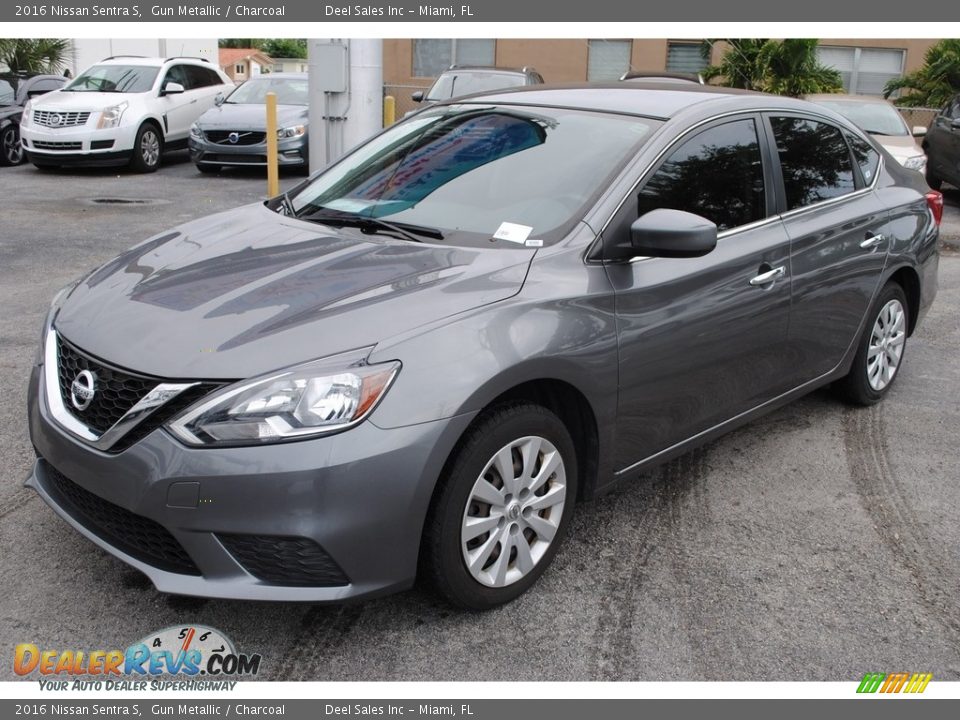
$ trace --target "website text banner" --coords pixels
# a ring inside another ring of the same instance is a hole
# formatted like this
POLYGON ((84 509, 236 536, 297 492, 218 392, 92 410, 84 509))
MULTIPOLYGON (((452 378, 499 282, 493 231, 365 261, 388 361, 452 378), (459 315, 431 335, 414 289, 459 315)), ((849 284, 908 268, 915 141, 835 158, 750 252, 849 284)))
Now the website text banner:
MULTIPOLYGON (((620 0, 469 0, 463 4, 420 3, 402 1, 349 3, 339 0, 327 2, 312 0, 258 0, 246 3, 216 1, 203 3, 149 2, 130 0, 62 0, 57 2, 3 3, 0 9, 0 23, 27 22, 263 22, 268 21, 305 22, 679 22, 695 20, 700 22, 799 21, 864 21, 864 5, 853 0, 807 0, 802 3, 771 3, 767 0, 689 0, 683 4, 647 1, 627 2, 620 0)), ((900 1, 875 0, 869 4, 868 19, 872 22, 905 22, 916 18, 915 8, 900 1)), ((939 22, 960 21, 960 2, 935 2, 924 7, 926 16, 939 22)))
POLYGON ((842 717, 846 720, 899 720, 907 714, 913 720, 937 720, 958 715, 960 700, 907 699, 911 707, 906 711, 901 701, 851 699, 847 700, 668 700, 664 699, 568 700, 417 700, 405 699, 385 701, 303 699, 242 701, 208 697, 185 700, 129 700, 66 697, 58 700, 0 701, 0 717, 11 718, 27 716, 48 717, 71 717, 96 715, 133 717, 144 720, 196 717, 240 718, 247 717, 279 717, 288 720, 341 720, 360 717, 397 718, 409 720, 452 716, 461 720, 580 720, 586 717, 596 720, 636 720, 643 717, 658 718, 672 716, 712 718, 807 720, 811 717, 842 717))

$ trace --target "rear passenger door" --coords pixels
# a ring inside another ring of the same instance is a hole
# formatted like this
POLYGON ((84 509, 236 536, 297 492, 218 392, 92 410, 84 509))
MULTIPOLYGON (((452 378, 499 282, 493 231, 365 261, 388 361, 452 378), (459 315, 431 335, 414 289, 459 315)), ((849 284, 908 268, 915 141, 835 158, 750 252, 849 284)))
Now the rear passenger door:
POLYGON ((195 120, 204 112, 214 106, 216 97, 221 92, 225 93, 225 87, 221 78, 212 68, 195 65, 186 65, 185 67, 191 91, 196 93, 198 100, 195 120))
POLYGON ((936 117, 928 133, 925 144, 927 146, 928 160, 934 177, 951 182, 955 184, 960 183, 960 95, 957 95, 936 117))
POLYGON ((602 237, 607 258, 623 257, 614 249, 629 241, 629 224, 652 209, 667 208, 692 212, 718 224, 718 246, 705 256, 693 258, 635 258, 631 261, 611 260, 605 266, 615 292, 619 350, 619 402, 615 460, 620 471, 783 393, 786 371, 791 362, 785 351, 790 304, 789 241, 777 215, 771 185, 769 148, 759 114, 727 118, 695 130, 673 144, 609 224, 602 237))
POLYGON ((789 335, 792 385, 801 385, 834 369, 857 336, 862 321, 877 290, 889 246, 888 214, 871 189, 878 172, 879 156, 853 153, 847 139, 856 137, 821 117, 772 113, 767 117, 776 148, 777 170, 782 179, 781 216, 790 241, 790 260, 793 288, 789 335))

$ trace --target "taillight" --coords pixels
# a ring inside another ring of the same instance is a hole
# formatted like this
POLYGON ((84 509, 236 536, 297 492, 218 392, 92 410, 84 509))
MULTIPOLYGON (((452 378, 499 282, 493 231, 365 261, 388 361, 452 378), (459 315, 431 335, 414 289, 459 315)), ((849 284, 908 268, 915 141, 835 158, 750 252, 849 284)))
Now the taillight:
POLYGON ((942 193, 931 189, 925 196, 928 205, 933 215, 936 226, 940 226, 944 207, 944 202, 942 193))

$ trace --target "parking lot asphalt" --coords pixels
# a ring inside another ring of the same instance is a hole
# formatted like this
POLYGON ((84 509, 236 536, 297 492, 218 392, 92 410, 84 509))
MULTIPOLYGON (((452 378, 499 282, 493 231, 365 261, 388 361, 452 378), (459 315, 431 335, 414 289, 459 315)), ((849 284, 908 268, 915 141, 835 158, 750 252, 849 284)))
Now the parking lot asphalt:
MULTIPOLYGON (((960 425, 960 255, 946 249, 941 260, 939 297, 924 324, 907 345, 905 366, 885 402, 871 409, 848 408, 822 390, 638 479, 597 501, 579 507, 569 539, 538 586, 510 606, 483 614, 457 613, 422 589, 370 602, 341 606, 216 601, 159 594, 142 576, 84 540, 22 485, 33 459, 25 422, 26 385, 44 314, 54 293, 67 282, 149 235, 188 219, 262 198, 266 184, 260 173, 236 172, 202 177, 183 155, 154 176, 113 170, 36 171, 31 165, 0 169, 0 573, 0 679, 13 679, 12 646, 27 641, 46 649, 121 649, 152 631, 183 622, 220 628, 242 652, 263 654, 262 680, 859 680, 866 671, 925 671, 940 679, 960 680, 960 447, 957 430, 960 425), (93 202, 97 198, 155 203, 93 202)), ((948 189, 944 237, 960 237, 960 192, 948 189)))

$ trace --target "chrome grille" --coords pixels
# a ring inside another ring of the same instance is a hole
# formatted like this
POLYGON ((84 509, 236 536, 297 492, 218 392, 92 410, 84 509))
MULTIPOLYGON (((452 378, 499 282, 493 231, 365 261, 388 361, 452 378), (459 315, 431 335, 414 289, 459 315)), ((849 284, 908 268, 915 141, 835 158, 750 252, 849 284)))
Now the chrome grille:
POLYGON ((214 143, 228 145, 256 145, 265 142, 266 133, 261 131, 248 131, 240 130, 236 131, 220 130, 205 130, 204 134, 208 140, 214 143), (235 141, 231 141, 231 136, 235 136, 235 141))
POLYGON ((88 111, 83 112, 77 111, 62 112, 42 110, 33 110, 33 121, 37 124, 53 128, 81 126, 86 124, 91 113, 88 111))

